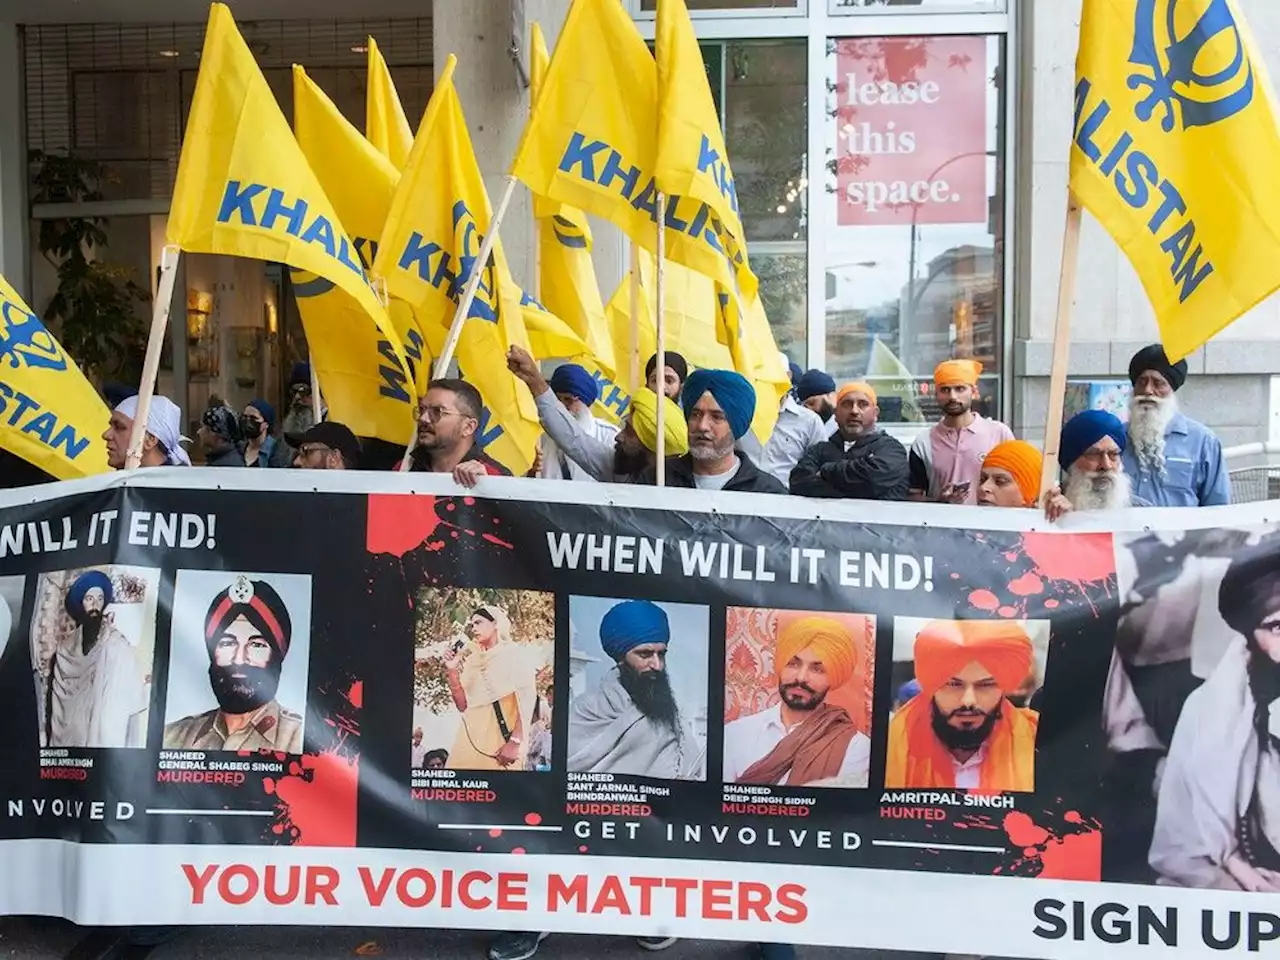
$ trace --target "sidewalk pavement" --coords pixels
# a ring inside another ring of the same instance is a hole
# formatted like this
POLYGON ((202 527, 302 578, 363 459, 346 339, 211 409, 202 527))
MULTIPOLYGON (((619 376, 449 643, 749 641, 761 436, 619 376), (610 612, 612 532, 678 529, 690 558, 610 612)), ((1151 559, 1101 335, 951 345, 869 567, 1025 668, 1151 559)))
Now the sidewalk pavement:
MULTIPOLYGON (((274 960, 344 960, 367 957, 376 960, 484 960, 488 936, 472 931, 329 927, 193 927, 169 942, 149 951, 137 948, 109 955, 85 942, 90 932, 62 921, 39 918, 0 918, 0 960, 159 960, 242 960, 267 956, 274 960)), ((673 960, 744 960, 750 956, 747 944, 713 941, 685 940, 656 955, 641 950, 632 938, 557 934, 543 943, 537 960, 646 960, 651 957, 673 960)), ((799 948, 799 960, 908 960, 929 955, 833 948, 799 948)))

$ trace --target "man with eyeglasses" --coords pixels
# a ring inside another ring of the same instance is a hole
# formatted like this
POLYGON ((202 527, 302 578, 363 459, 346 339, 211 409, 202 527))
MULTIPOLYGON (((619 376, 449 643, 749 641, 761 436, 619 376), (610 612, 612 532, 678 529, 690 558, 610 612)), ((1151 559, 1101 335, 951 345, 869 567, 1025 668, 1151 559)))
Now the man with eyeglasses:
POLYGON ((358 468, 361 446, 358 439, 349 428, 339 422, 323 421, 311 428, 298 439, 297 450, 294 460, 294 466, 301 469, 324 470, 353 470, 358 468))
POLYGON ((1045 501, 1046 516, 1053 521, 1071 511, 1090 511, 1153 506, 1150 502, 1133 494, 1132 479, 1124 472, 1123 455, 1126 444, 1125 426, 1114 414, 1100 410, 1088 410, 1076 415, 1063 426, 1061 437, 1059 459, 1065 477, 1063 485, 1050 492, 1045 501))
POLYGON ((460 485, 473 488, 480 478, 486 475, 510 476, 510 471, 484 453, 477 439, 483 405, 479 392, 474 386, 460 379, 440 378, 431 381, 419 405, 417 442, 410 459, 409 472, 450 473, 460 485))

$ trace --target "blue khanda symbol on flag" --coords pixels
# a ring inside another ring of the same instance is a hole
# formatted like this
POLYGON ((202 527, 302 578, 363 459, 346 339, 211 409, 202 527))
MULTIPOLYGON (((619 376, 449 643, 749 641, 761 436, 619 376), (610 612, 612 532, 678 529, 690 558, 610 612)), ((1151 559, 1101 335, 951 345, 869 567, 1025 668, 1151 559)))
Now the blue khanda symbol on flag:
POLYGON ((7 361, 10 368, 17 369, 23 367, 48 369, 60 372, 67 370, 68 364, 65 356, 52 336, 38 317, 16 303, 6 300, 0 302, 0 361, 7 361))
POLYGON ((1182 129, 1206 126, 1229 119, 1247 108, 1253 100, 1255 85, 1254 73, 1240 30, 1227 0, 1210 0, 1197 17, 1196 12, 1205 0, 1137 0, 1135 11, 1135 33, 1129 63, 1150 70, 1150 75, 1135 72, 1126 79, 1130 90, 1147 89, 1148 93, 1134 109, 1139 121, 1150 122, 1158 107, 1162 109, 1161 128, 1173 133, 1176 113, 1180 114, 1182 129), (1204 61, 1221 64, 1229 53, 1232 59, 1219 68, 1205 67, 1204 61), (1212 72, 1202 72, 1197 62, 1212 72))

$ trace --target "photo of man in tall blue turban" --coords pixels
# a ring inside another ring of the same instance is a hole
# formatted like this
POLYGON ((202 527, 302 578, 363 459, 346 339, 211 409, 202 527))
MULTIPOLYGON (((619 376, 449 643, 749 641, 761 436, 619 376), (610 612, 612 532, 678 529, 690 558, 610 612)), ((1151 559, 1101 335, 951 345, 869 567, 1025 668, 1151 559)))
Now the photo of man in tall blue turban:
POLYGON ((45 746, 109 748, 145 745, 146 691, 133 646, 115 626, 108 611, 115 597, 111 578, 101 570, 87 570, 74 579, 66 593, 63 607, 75 626, 57 645, 48 669, 44 700, 43 742, 45 746))
POLYGON ((667 672, 667 652, 672 636, 667 612, 659 605, 646 600, 625 600, 614 605, 600 620, 599 639, 603 651, 614 663, 595 688, 575 697, 570 706, 568 771, 582 773, 610 773, 668 779, 705 780, 705 754, 688 723, 682 718, 667 672))

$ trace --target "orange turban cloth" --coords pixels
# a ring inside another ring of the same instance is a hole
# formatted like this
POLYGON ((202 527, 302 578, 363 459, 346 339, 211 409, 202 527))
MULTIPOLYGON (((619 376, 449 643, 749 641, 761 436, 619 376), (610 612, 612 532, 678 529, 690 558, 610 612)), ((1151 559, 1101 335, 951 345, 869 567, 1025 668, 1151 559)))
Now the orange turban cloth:
MULTIPOLYGON (((889 726, 885 788, 956 788, 954 758, 934 732, 932 725, 933 694, 967 665, 976 661, 990 671, 1005 694, 1016 689, 1031 672, 1033 652, 1030 638, 1018 624, 1008 621, 933 621, 922 630, 914 642, 915 671, 922 690, 894 715, 889 726)), ((1035 710, 1016 707, 1006 699, 986 741, 987 754, 980 768, 978 789, 986 793, 1007 791, 1030 792, 1035 789, 1035 746, 1039 716, 1035 710)))
POLYGON ((978 380, 983 368, 980 362, 968 359, 951 359, 941 363, 935 368, 934 380, 937 387, 966 385, 977 386, 978 380))
POLYGON ((858 381, 843 384, 837 392, 836 397, 837 405, 847 394, 855 392, 860 392, 868 396, 873 405, 879 404, 875 390, 866 382, 858 381))
POLYGON ((968 664, 976 661, 988 670, 1004 693, 1014 691, 1028 676, 1032 668, 1033 650, 1030 638, 1019 624, 1009 621, 935 621, 927 625, 917 636, 914 646, 915 672, 924 696, 930 697, 968 664))
POLYGON ((989 451, 983 461, 983 468, 994 468, 1006 470, 1012 475, 1027 505, 1034 505, 1038 499, 1043 463, 1043 454, 1031 444, 1020 440, 1011 440, 1000 443, 989 451))
POLYGON ((786 626, 779 632, 775 654, 775 664, 778 674, 793 657, 806 648, 812 648, 817 659, 822 662, 830 679, 831 689, 838 688, 851 679, 857 666, 857 655, 853 638, 847 629, 839 622, 829 618, 818 616, 809 616, 798 619, 786 626))

